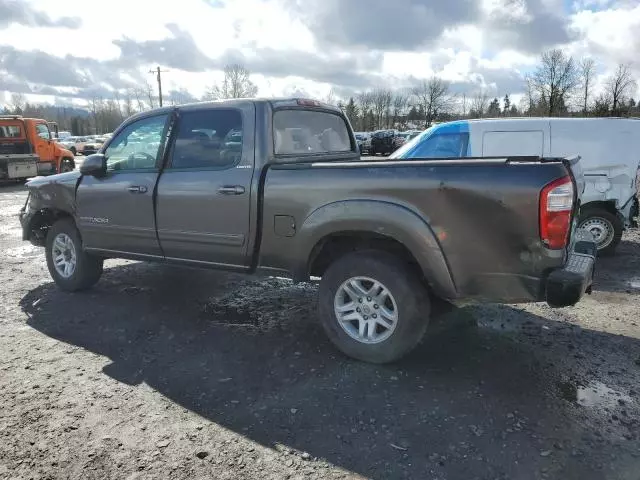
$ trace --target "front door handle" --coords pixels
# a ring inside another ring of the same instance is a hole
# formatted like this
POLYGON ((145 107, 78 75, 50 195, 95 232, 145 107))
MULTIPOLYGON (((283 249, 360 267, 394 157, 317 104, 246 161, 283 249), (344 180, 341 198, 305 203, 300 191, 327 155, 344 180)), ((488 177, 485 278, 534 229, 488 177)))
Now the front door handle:
POLYGON ((218 189, 218 193, 226 195, 240 195, 245 193, 245 188, 242 186, 237 185, 235 186, 223 186, 218 189))
POLYGON ((130 186, 126 189, 131 193, 138 193, 143 194, 147 192, 147 187, 145 186, 130 186))

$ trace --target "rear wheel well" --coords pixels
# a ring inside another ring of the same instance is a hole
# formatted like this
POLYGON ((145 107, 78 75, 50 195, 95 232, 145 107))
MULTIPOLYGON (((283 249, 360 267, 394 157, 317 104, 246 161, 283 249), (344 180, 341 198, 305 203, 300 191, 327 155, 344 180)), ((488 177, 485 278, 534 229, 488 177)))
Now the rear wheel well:
POLYGON ((63 218, 69 218, 73 221, 72 215, 67 212, 61 210, 47 209, 42 209, 36 213, 31 221, 30 230, 30 236, 29 240, 36 245, 41 246, 45 246, 46 242, 46 237, 49 230, 57 221, 63 218))
POLYGON ((314 247, 311 253, 308 265, 308 272, 310 276, 321 277, 332 262, 349 253, 365 250, 380 250, 403 261, 421 278, 427 283, 422 270, 416 259, 405 245, 391 237, 371 232, 352 231, 336 233, 328 236, 319 241, 314 247))
POLYGON ((602 209, 614 215, 618 216, 618 212, 616 208, 615 203, 611 201, 594 201, 581 205, 581 211, 583 212, 589 210, 598 209, 602 209))

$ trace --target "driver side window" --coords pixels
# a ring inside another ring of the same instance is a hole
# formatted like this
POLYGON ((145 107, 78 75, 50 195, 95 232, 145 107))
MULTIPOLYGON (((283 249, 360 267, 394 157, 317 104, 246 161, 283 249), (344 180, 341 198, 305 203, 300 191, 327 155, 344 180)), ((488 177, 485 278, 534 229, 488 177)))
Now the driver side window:
POLYGON ((51 138, 50 132, 47 125, 45 124, 36 124, 36 132, 39 137, 46 140, 50 140, 51 138))
POLYGON ((169 114, 163 114, 138 120, 125 127, 110 143, 105 151, 107 170, 112 171, 143 169, 152 169, 157 167, 160 148, 164 141, 164 130, 169 114))

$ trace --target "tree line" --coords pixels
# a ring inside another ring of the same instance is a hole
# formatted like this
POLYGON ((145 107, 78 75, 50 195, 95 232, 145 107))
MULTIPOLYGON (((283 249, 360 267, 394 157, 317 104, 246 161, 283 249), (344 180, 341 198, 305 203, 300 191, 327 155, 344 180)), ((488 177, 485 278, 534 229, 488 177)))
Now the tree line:
MULTIPOLYGON (((337 100, 332 90, 323 100, 339 106, 345 113, 355 130, 364 131, 397 128, 427 128, 435 122, 486 117, 533 116, 640 116, 640 105, 632 98, 638 84, 633 77, 630 64, 620 64, 605 81, 596 96, 594 89, 597 64, 591 57, 576 60, 558 48, 543 53, 536 68, 524 78, 524 96, 517 106, 512 100, 508 91, 502 97, 491 98, 483 89, 467 94, 454 93, 450 83, 437 76, 422 80, 411 89, 378 88, 364 92, 345 100, 337 100)), ((149 82, 140 87, 114 93, 112 98, 93 97, 84 113, 80 109, 29 104, 21 94, 13 94, 7 113, 44 118, 57 122, 61 130, 68 130, 77 135, 111 132, 128 116, 156 107, 159 103, 153 87, 149 82)), ((258 89, 251 79, 251 72, 240 64, 226 66, 222 81, 209 87, 201 100, 256 97, 258 89)), ((178 104, 196 100, 188 91, 182 89, 173 93, 168 104, 178 104)))

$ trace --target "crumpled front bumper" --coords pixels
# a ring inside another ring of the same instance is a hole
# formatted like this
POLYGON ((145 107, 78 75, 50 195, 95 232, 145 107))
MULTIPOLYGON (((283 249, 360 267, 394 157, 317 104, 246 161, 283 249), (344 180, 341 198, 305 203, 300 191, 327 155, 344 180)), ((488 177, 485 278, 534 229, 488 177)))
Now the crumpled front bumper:
POLYGON ((591 233, 581 229, 576 229, 573 235, 574 241, 566 263, 563 267, 551 272, 546 281, 546 302, 552 307, 564 307, 576 305, 585 293, 590 293, 593 280, 597 250, 597 245, 591 233))
POLYGON ((31 193, 29 192, 27 199, 24 205, 21 209, 18 215, 19 219, 22 229, 22 240, 27 241, 31 241, 31 231, 32 223, 35 213, 29 209, 29 205, 31 198, 31 193))

